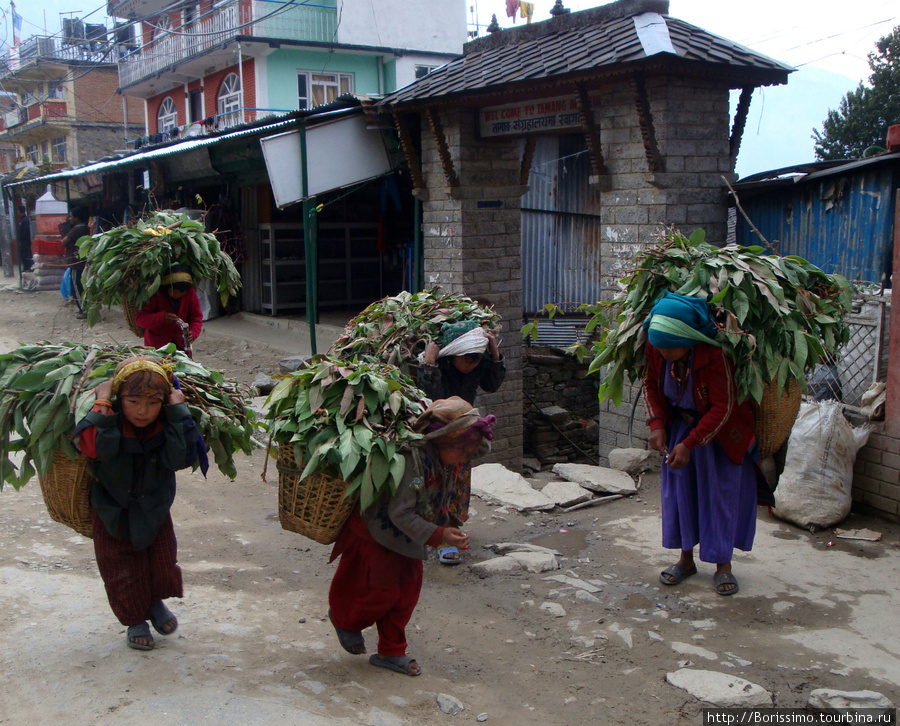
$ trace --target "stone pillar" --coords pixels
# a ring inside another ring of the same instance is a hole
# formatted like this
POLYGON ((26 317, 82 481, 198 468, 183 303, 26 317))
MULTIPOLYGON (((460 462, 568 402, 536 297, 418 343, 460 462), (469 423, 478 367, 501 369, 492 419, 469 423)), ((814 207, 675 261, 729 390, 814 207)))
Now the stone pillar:
POLYGON ((487 460, 500 462, 516 470, 521 467, 523 432, 522 412, 521 273, 520 200, 525 188, 520 185, 521 141, 503 140, 483 141, 476 136, 475 112, 469 108, 436 112, 459 185, 448 186, 436 137, 426 117, 422 118, 422 166, 429 197, 423 206, 424 248, 424 269, 426 286, 489 300, 502 318, 501 351, 505 359, 507 374, 501 389, 492 395, 479 392, 475 405, 484 412, 495 414, 498 419, 492 453, 487 460))

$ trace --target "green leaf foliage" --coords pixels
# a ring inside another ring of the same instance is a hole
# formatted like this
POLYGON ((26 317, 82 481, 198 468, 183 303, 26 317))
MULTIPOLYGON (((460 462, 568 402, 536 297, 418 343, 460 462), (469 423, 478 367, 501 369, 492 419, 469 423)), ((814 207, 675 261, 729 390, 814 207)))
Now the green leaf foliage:
POLYGON ((138 310, 158 291, 162 277, 177 263, 189 269, 195 281, 211 279, 224 303, 240 289, 240 276, 230 257, 221 248, 214 234, 205 232, 203 225, 182 214, 166 211, 159 211, 144 219, 139 219, 131 226, 123 225, 93 236, 85 236, 78 240, 79 255, 87 261, 82 279, 84 287, 84 308, 88 315, 87 322, 91 326, 98 322, 102 307, 127 302, 138 310))
POLYGON ((87 346, 73 343, 56 344, 46 343, 22 347, 0 357, 0 490, 6 482, 18 489, 32 478, 35 472, 45 474, 56 452, 61 449, 71 457, 75 451, 70 441, 75 423, 86 415, 93 405, 95 386, 112 377, 116 367, 122 360, 135 355, 154 356, 173 364, 190 412, 213 455, 215 463, 224 474, 234 480, 237 473, 232 454, 239 451, 248 454, 260 446, 254 435, 261 427, 253 410, 246 405, 251 395, 250 390, 193 361, 170 345, 156 350, 149 348, 87 346), (10 456, 16 452, 24 452, 17 466, 10 456))
POLYGON ((422 435, 412 430, 412 423, 424 412, 423 393, 396 366, 367 358, 350 361, 326 354, 315 356, 307 367, 286 375, 267 398, 267 420, 271 440, 280 445, 293 444, 305 466, 301 476, 306 476, 315 471, 325 471, 348 482, 350 495, 359 492, 361 509, 366 509, 386 491, 395 491, 405 471, 404 451, 421 440, 422 435))
MULTIPOLYGON (((644 370, 646 334, 642 325, 654 303, 667 291, 686 293, 709 302, 719 330, 717 337, 727 355, 734 361, 739 398, 760 401, 765 385, 774 379, 782 389, 795 377, 804 385, 803 371, 811 371, 823 356, 834 356, 838 348, 849 340, 849 330, 843 322, 851 303, 850 285, 840 275, 829 275, 800 257, 779 257, 765 253, 763 247, 716 246, 706 243, 700 229, 688 239, 674 229, 666 231, 658 244, 637 256, 634 270, 622 280, 623 289, 611 300, 582 306, 604 330, 592 347, 589 373, 604 372, 599 397, 621 404, 626 374, 632 384, 641 379, 644 370)), ((579 354, 578 346, 571 347, 569 353, 579 354)))

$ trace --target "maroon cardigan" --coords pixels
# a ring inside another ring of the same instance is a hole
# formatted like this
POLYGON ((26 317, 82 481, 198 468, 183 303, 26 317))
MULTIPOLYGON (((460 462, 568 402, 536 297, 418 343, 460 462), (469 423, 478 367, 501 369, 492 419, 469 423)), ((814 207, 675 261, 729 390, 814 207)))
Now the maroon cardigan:
MULTIPOLYGON (((754 417, 749 401, 738 403, 733 364, 720 348, 699 342, 694 349, 691 368, 694 403, 701 418, 682 443, 690 450, 716 439, 733 463, 740 463, 755 441, 754 428, 754 417)), ((646 363, 643 384, 648 417, 647 422, 651 430, 667 429, 671 415, 663 389, 666 362, 655 347, 646 343, 646 363)))
POLYGON ((199 298, 196 290, 192 287, 177 301, 171 300, 163 290, 158 291, 144 306, 135 317, 136 324, 144 329, 144 345, 158 348, 173 341, 179 351, 185 348, 181 330, 178 325, 164 321, 166 313, 173 312, 188 324, 192 340, 196 341, 202 330, 203 321, 199 298))

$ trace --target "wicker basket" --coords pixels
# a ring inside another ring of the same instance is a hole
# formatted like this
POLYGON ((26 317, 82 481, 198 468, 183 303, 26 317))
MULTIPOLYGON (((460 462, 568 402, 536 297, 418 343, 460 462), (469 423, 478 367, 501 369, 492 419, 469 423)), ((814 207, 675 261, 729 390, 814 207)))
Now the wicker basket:
POLYGON ((136 323, 136 316, 139 310, 132 305, 129 301, 123 300, 122 303, 122 308, 126 322, 130 330, 137 336, 143 338, 144 334, 144 329, 136 323))
POLYGON ((43 476, 39 476, 41 491, 50 516, 53 520, 69 527, 88 538, 92 538, 92 511, 90 505, 90 492, 93 479, 93 469, 91 460, 80 454, 73 460, 60 450, 57 450, 47 471, 43 476))
POLYGON ((298 468, 295 458, 293 445, 280 445, 277 467, 279 474, 279 518, 283 528, 307 537, 321 544, 332 544, 336 539, 357 503, 357 497, 344 498, 349 483, 317 471, 301 481, 302 467, 298 468))
POLYGON ((755 420, 755 432, 761 460, 774 454, 788 438, 799 411, 801 400, 801 390, 799 382, 792 378, 786 391, 779 391, 776 381, 770 382, 764 390, 761 402, 753 405, 755 420))

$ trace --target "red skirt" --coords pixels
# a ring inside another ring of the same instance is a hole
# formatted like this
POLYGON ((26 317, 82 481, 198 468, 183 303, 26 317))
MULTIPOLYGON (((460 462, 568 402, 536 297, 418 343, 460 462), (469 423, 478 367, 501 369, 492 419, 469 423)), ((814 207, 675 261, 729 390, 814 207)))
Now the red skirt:
POLYGON ((99 516, 93 512, 93 541, 97 563, 104 583, 111 609, 121 623, 126 626, 137 625, 149 620, 149 607, 156 602, 171 597, 183 598, 183 586, 181 569, 177 564, 177 545, 171 515, 167 516, 150 546, 143 550, 135 550, 130 541, 116 538, 109 534, 99 516))
POLYGON ((333 622, 337 627, 353 632, 359 632, 375 624, 379 633, 378 653, 383 656, 402 656, 406 654, 407 644, 405 630, 418 601, 423 579, 423 564, 421 560, 404 556, 390 550, 375 542, 358 512, 354 511, 336 542, 331 559, 341 558, 329 590, 329 603, 333 622))

